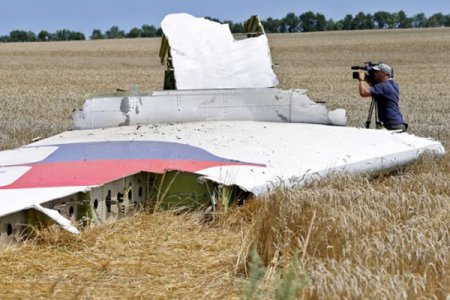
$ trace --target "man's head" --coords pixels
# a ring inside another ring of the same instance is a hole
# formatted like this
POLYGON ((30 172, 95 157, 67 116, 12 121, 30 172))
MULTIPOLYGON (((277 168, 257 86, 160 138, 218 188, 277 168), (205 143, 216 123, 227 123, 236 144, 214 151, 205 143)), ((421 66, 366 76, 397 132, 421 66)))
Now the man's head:
POLYGON ((373 70, 374 77, 374 81, 377 83, 383 82, 383 81, 387 80, 392 77, 392 69, 389 65, 385 64, 382 63, 371 67, 372 72, 373 70))

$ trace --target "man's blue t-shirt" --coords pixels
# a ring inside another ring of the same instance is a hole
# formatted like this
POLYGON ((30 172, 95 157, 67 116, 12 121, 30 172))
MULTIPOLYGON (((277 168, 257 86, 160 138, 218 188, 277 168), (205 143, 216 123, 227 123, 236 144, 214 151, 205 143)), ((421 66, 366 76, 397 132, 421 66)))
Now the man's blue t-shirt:
POLYGON ((374 86, 370 88, 370 92, 376 101, 378 108, 378 116, 380 121, 384 124, 390 126, 400 125, 405 123, 402 115, 399 108, 399 88, 397 84, 392 80, 386 80, 386 81, 379 83, 374 86))

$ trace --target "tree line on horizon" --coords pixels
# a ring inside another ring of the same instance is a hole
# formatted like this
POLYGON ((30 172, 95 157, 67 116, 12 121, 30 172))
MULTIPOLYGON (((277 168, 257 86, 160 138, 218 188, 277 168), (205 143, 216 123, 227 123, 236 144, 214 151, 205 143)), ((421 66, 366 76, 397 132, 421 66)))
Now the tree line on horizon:
MULTIPOLYGON (((303 32, 326 31, 349 30, 380 29, 411 28, 450 27, 450 14, 436 13, 428 17, 422 12, 409 18, 403 10, 396 13, 391 13, 384 11, 380 11, 373 14, 360 12, 355 15, 347 14, 343 19, 336 21, 332 19, 328 19, 322 14, 309 11, 298 15, 290 11, 284 18, 278 19, 270 17, 261 21, 266 33, 284 33, 303 32)), ((86 36, 81 32, 62 29, 52 33, 42 29, 37 35, 33 31, 15 30, 11 31, 9 35, 0 36, 0 42, 22 42, 86 40, 86 36)), ((89 40, 132 38, 158 37, 162 35, 162 29, 154 26, 145 24, 140 27, 134 27, 128 32, 123 31, 117 26, 113 26, 104 32, 99 29, 94 29, 89 37, 89 40)), ((229 25, 232 33, 245 33, 243 22, 233 22, 228 20, 222 21, 216 18, 206 17, 207 19, 229 25)))

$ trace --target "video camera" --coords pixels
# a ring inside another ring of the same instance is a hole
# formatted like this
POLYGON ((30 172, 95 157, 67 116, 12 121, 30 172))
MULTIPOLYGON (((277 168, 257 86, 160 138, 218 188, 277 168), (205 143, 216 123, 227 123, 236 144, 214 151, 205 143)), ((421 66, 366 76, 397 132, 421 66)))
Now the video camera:
MULTIPOLYGON (((383 63, 384 62, 372 63, 370 60, 369 62, 365 62, 363 66, 351 66, 351 70, 364 70, 365 72, 365 81, 367 81, 370 86, 373 86, 375 82, 374 81, 374 72, 372 69, 372 67, 376 66, 383 63)), ((358 72, 353 72, 353 79, 359 79, 359 75, 358 72)))

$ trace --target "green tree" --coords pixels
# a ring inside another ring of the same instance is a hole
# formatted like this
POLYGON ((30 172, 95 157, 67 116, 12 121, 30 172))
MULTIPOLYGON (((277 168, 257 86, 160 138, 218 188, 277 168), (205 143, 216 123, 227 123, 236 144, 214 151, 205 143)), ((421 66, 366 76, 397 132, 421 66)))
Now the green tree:
POLYGON ((70 40, 70 36, 71 32, 70 31, 66 29, 61 29, 63 30, 57 30, 56 33, 56 40, 59 41, 66 41, 70 40))
POLYGON ((49 41, 57 41, 57 38, 56 33, 49 33, 49 41))
POLYGON ((28 36, 28 32, 21 30, 14 30, 10 32, 9 39, 8 41, 13 42, 27 42, 29 38, 28 36))
POLYGON ((343 30, 344 26, 344 22, 343 20, 339 20, 335 22, 333 22, 335 21, 331 19, 327 22, 329 22, 328 27, 329 28, 331 28, 331 24, 332 26, 334 23, 333 30, 343 30))
POLYGON ((449 14, 447 15, 446 16, 446 20, 444 25, 448 27, 450 27, 450 14, 449 14))
POLYGON ((366 14, 362 12, 359 12, 353 19, 351 23, 351 29, 356 29, 360 30, 365 29, 372 29, 373 27, 373 18, 371 14, 366 14))
POLYGON ((428 21, 424 13, 420 13, 412 17, 412 26, 415 28, 419 28, 426 27, 428 21))
POLYGON ((333 19, 330 19, 326 21, 326 26, 327 30, 331 31, 336 30, 340 30, 336 28, 337 24, 333 19))
POLYGON ((112 26, 110 29, 105 32, 105 37, 108 39, 118 39, 123 38, 125 37, 125 33, 122 29, 121 31, 118 26, 112 26))
POLYGON ((203 17, 206 19, 214 22, 221 23, 222 23, 219 19, 210 17, 209 16, 205 16, 207 17, 203 17))
POLYGON ((275 33, 280 31, 281 24, 282 22, 278 19, 274 19, 270 17, 263 21, 261 21, 261 22, 264 28, 267 33, 275 33))
POLYGON ((10 37, 8 36, 10 35, 2 35, 4 36, 0 36, 0 43, 10 42, 9 41, 10 37))
POLYGON ((37 41, 37 38, 35 33, 31 31, 28 31, 27 34, 28 37, 27 40, 28 41, 30 42, 37 41))
POLYGON ((85 40, 85 35, 83 33, 74 31, 69 31, 69 40, 85 40))
POLYGON ((398 23, 399 17, 397 13, 391 13, 390 15, 389 13, 388 23, 388 27, 389 29, 396 28, 396 27, 398 23))
POLYGON ((427 22, 426 27, 439 27, 439 22, 437 18, 432 16, 433 17, 428 18, 427 22))
POLYGON ((141 37, 154 37, 158 36, 157 33, 157 29, 152 25, 148 25, 144 24, 146 25, 142 25, 141 30, 141 37))
POLYGON ((329 29, 327 27, 328 23, 325 16, 323 14, 317 13, 316 14, 316 30, 319 31, 325 31, 329 29))
POLYGON ((91 34, 90 39, 93 40, 105 39, 105 37, 102 32, 102 31, 98 29, 94 29, 91 34))
POLYGON ((294 14, 296 13, 290 12, 282 19, 282 22, 287 32, 298 32, 300 28, 300 21, 299 17, 298 17, 294 14))
POLYGON ((234 33, 245 33, 245 29, 243 23, 234 23, 230 21, 229 22, 231 23, 228 23, 230 27, 231 32, 234 33))
POLYGON ((351 14, 347 14, 343 20, 342 23, 342 29, 345 30, 351 30, 352 28, 353 20, 353 16, 351 14))
POLYGON ((402 10, 400 11, 399 11, 397 15, 398 17, 397 28, 410 28, 412 25, 412 19, 408 17, 407 17, 406 13, 402 10))
POLYGON ((375 24, 378 29, 383 29, 388 28, 388 24, 390 16, 390 15, 388 12, 384 11, 379 11, 374 14, 374 18, 375 24))
POLYGON ((133 27, 126 35, 127 38, 137 38, 141 36, 141 30, 139 28, 135 27, 133 27))
POLYGON ((365 29, 373 29, 375 28, 374 19, 373 14, 372 16, 369 12, 366 16, 365 29))
POLYGON ((445 26, 446 20, 446 16, 445 16, 441 13, 436 13, 434 14, 428 18, 427 27, 436 27, 445 26))
POLYGON ((49 32, 45 30, 41 30, 38 34, 39 35, 37 37, 39 41, 49 41, 50 39, 49 35, 50 36, 49 32))
POLYGON ((311 11, 309 11, 304 13, 299 16, 300 22, 300 27, 301 31, 306 32, 316 31, 317 29, 317 22, 316 15, 311 11))

